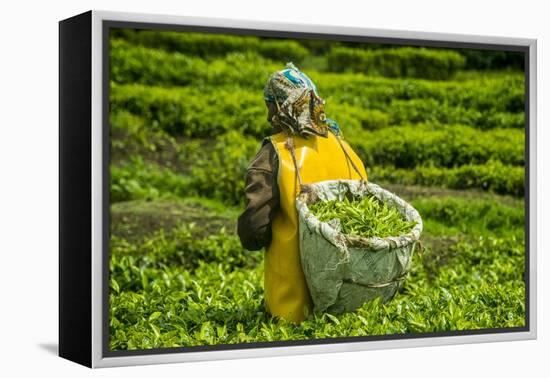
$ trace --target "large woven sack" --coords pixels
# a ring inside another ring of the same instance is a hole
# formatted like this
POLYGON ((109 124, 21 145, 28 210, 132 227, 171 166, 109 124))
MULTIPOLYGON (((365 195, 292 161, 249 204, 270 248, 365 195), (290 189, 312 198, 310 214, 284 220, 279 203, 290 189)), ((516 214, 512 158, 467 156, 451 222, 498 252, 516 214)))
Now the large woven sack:
POLYGON ((410 269, 414 249, 418 242, 423 226, 419 213, 409 204, 394 194, 373 183, 360 180, 331 180, 307 185, 296 199, 299 221, 300 250, 302 267, 313 302, 315 312, 341 313, 354 310, 378 296, 385 302, 391 299, 398 290, 410 269), (322 222, 311 213, 308 206, 318 201, 341 200, 346 196, 362 197, 371 194, 390 206, 394 207, 408 220, 418 222, 409 234, 384 238, 367 238, 342 234, 338 222, 322 222))

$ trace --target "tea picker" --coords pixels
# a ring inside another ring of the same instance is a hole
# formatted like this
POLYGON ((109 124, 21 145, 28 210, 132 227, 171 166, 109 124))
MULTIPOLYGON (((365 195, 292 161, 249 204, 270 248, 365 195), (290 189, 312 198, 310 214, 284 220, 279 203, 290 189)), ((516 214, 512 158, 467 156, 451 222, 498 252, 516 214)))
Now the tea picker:
POLYGON ((412 254, 422 231, 422 219, 413 207, 395 195, 367 181, 367 173, 360 159, 343 138, 338 123, 325 117, 324 103, 311 79, 289 62, 286 68, 271 75, 264 89, 264 97, 268 110, 268 118, 273 128, 273 135, 265 138, 261 148, 247 170, 245 190, 247 207, 238 220, 238 234, 244 247, 253 251, 265 247, 264 290, 266 310, 271 314, 298 323, 314 311, 325 311, 336 313, 353 310, 377 296, 387 301, 395 294, 410 268, 412 254), (320 201, 343 201, 346 196, 358 199, 371 195, 390 208, 394 208, 405 220, 416 224, 408 234, 379 238, 343 233, 337 220, 320 221, 309 208, 320 201))

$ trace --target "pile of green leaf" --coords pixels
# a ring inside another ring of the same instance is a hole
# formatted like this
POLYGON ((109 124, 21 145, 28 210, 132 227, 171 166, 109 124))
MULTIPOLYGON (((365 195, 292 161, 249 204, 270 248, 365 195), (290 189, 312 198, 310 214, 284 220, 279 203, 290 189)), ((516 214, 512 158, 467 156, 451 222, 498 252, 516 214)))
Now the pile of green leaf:
POLYGON ((366 237, 378 237, 383 238, 393 236, 397 236, 406 234, 412 230, 417 223, 413 221, 408 221, 394 208, 388 206, 373 196, 367 196, 360 198, 356 198, 349 200, 346 196, 343 201, 334 200, 330 201, 320 201, 311 205, 310 210, 320 221, 327 222, 337 218, 340 222, 341 226, 341 231, 345 234, 366 237))

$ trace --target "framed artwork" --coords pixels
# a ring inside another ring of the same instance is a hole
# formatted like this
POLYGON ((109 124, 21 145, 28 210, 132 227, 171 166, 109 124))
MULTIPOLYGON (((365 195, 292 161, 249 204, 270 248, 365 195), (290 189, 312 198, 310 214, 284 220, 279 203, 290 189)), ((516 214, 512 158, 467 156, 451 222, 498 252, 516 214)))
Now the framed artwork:
POLYGON ((527 339, 536 338, 536 40, 513 38, 141 14, 90 11, 59 22, 60 117, 59 356, 90 367, 99 367, 527 339))

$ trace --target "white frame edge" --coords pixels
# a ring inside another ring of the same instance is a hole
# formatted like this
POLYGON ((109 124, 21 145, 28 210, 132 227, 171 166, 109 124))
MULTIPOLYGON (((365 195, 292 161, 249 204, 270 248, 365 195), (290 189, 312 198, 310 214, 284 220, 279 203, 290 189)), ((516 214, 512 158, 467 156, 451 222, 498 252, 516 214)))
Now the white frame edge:
POLYGON ((417 347, 536 339, 537 302, 536 287, 537 282, 536 269, 538 224, 537 219, 537 162, 536 113, 537 44, 535 39, 423 32, 399 30, 388 30, 324 25, 280 23, 241 20, 103 11, 92 11, 92 233, 92 368, 199 361, 280 356, 321 353, 360 351, 412 347, 417 347), (529 96, 530 100, 529 109, 529 154, 530 158, 529 171, 529 196, 530 200, 529 269, 529 317, 530 332, 499 333, 478 335, 444 336, 408 339, 355 342, 334 344, 322 344, 211 351, 168 353, 131 356, 103 357, 102 322, 103 311, 102 240, 102 212, 103 208, 102 197, 103 174, 102 169, 102 107, 103 103, 102 96, 103 84, 102 59, 103 21, 108 20, 117 21, 217 27, 331 34, 336 35, 358 35, 374 37, 418 39, 437 41, 514 45, 528 47, 530 57, 529 96))

